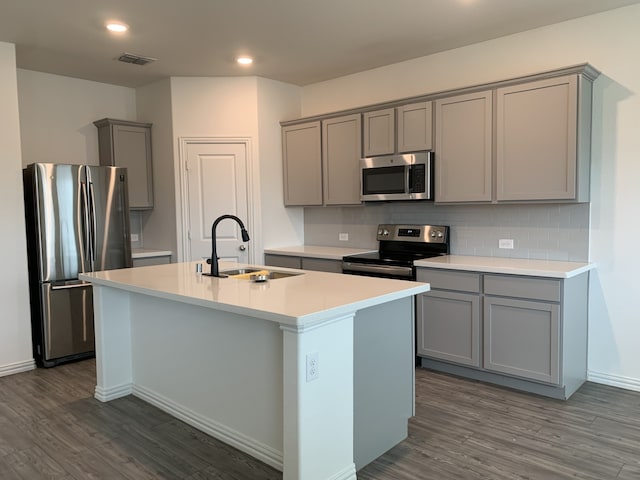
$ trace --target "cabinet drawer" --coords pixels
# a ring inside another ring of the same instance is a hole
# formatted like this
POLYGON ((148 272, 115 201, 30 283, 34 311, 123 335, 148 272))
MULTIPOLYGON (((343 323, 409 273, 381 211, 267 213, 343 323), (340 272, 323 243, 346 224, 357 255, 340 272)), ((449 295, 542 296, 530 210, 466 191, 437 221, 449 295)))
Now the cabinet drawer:
POLYGON ((559 302, 561 298, 561 280, 542 278, 520 277, 509 275, 485 275, 484 282, 484 294, 489 295, 515 297, 529 299, 559 302))
POLYGON ((480 281, 481 275, 477 273, 453 271, 444 270, 426 269, 421 268, 417 270, 417 281, 430 283, 431 288, 447 290, 451 290, 477 293, 480 292, 480 281))

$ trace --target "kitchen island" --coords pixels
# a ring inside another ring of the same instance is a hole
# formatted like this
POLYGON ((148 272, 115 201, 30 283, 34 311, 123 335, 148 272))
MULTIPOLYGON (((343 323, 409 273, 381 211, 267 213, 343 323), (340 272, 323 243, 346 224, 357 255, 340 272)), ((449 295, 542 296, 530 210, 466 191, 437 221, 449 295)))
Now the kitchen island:
MULTIPOLYGON (((94 285, 97 381, 95 397, 105 402, 131 393, 211 435, 283 471, 284 480, 355 479, 357 470, 407 437, 407 420, 414 412, 414 295, 430 290, 428 284, 321 272, 278 270, 303 274, 256 283, 244 278, 214 278, 196 272, 195 262, 90 273, 80 276, 94 285)), ((239 266, 222 262, 221 271, 239 266)))

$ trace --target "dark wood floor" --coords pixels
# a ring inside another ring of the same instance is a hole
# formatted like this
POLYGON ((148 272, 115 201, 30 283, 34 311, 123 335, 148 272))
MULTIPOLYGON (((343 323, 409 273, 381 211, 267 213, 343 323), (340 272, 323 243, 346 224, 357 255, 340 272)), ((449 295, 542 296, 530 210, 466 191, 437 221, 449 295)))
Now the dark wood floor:
MULTIPOLYGON (((586 384, 567 402, 548 399, 419 369, 417 373, 417 416, 410 421, 410 438, 357 473, 360 480, 537 479, 640 479, 640 394, 595 384, 586 384)), ((90 360, 0 378, 0 480, 59 479, 63 480, 110 479, 238 479, 257 480, 282 478, 280 473, 242 453, 219 442, 133 397, 128 397, 103 404, 92 398, 95 381, 95 363, 90 360)))

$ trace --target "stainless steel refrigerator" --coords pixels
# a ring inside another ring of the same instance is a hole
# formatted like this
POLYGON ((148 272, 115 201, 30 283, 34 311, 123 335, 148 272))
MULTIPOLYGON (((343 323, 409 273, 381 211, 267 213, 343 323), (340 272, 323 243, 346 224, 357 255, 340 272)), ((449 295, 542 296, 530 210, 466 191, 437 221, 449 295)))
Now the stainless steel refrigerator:
POLYGON ((78 280, 78 273, 132 267, 128 203, 127 168, 41 163, 28 165, 23 171, 33 347, 34 357, 39 366, 51 367, 63 362, 94 355, 93 297, 91 284, 78 280))

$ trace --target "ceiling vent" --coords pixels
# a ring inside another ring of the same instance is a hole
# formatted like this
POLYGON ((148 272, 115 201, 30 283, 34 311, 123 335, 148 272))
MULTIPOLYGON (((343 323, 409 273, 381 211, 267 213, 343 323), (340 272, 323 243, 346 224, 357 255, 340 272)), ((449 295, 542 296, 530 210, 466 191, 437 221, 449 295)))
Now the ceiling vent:
POLYGON ((124 53, 118 57, 118 61, 139 65, 145 65, 149 63, 153 62, 157 59, 154 58, 141 56, 128 53, 124 53))

